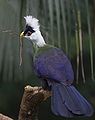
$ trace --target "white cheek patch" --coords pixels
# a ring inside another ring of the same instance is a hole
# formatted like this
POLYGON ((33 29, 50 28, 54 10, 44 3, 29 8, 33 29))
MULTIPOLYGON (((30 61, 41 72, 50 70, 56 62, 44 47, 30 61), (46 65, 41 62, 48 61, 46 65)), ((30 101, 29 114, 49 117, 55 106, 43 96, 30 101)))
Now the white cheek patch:
POLYGON ((37 40, 38 36, 39 35, 35 32, 34 34, 33 32, 31 36, 32 40, 37 40))

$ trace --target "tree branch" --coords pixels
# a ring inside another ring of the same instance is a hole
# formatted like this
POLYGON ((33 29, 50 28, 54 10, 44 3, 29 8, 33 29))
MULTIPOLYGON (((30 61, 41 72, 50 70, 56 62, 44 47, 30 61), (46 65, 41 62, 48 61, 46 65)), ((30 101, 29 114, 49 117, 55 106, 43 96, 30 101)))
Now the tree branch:
POLYGON ((13 120, 13 119, 2 114, 0 114, 0 120, 13 120))
POLYGON ((39 105, 50 96, 51 96, 51 91, 49 91, 41 89, 41 87, 36 87, 26 86, 24 92, 22 99, 22 101, 20 107, 19 115, 18 120, 38 120, 38 113, 39 105))

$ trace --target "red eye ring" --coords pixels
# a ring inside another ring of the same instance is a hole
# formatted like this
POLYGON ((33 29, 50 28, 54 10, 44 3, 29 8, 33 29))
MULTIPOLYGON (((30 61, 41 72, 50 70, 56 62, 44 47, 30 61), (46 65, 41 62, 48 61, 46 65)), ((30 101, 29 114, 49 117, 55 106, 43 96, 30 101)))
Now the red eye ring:
POLYGON ((30 31, 29 31, 27 32, 27 36, 29 36, 33 33, 30 31))

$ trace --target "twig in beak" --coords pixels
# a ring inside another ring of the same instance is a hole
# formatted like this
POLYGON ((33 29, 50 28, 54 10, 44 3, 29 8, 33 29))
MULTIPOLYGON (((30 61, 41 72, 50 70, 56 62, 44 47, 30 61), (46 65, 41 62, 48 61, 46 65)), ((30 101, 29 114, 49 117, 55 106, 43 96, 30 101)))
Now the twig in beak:
POLYGON ((22 37, 20 37, 20 67, 22 64, 22 37))
POLYGON ((11 34, 11 35, 15 35, 19 36, 19 34, 11 30, 5 30, 1 32, 6 32, 7 34, 7 32, 11 34))

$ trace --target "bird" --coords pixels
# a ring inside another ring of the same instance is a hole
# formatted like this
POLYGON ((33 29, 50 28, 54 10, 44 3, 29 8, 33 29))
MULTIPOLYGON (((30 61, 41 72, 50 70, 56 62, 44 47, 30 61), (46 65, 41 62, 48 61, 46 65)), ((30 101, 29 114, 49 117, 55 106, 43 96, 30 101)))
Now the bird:
POLYGON ((94 111, 92 106, 78 91, 72 84, 74 80, 74 74, 71 63, 68 58, 63 51, 56 47, 52 45, 47 44, 44 39, 40 31, 40 27, 39 20, 30 15, 31 16, 28 16, 24 17, 26 21, 26 25, 24 30, 20 35, 21 38, 25 37, 27 39, 32 43, 36 44, 38 48, 34 54, 33 62, 34 66, 34 70, 35 74, 40 80, 42 87, 45 90, 51 90, 52 93, 51 98, 51 109, 54 114, 58 116, 62 116, 68 118, 70 118, 78 116, 88 116, 88 117, 92 116, 93 112, 94 111))

